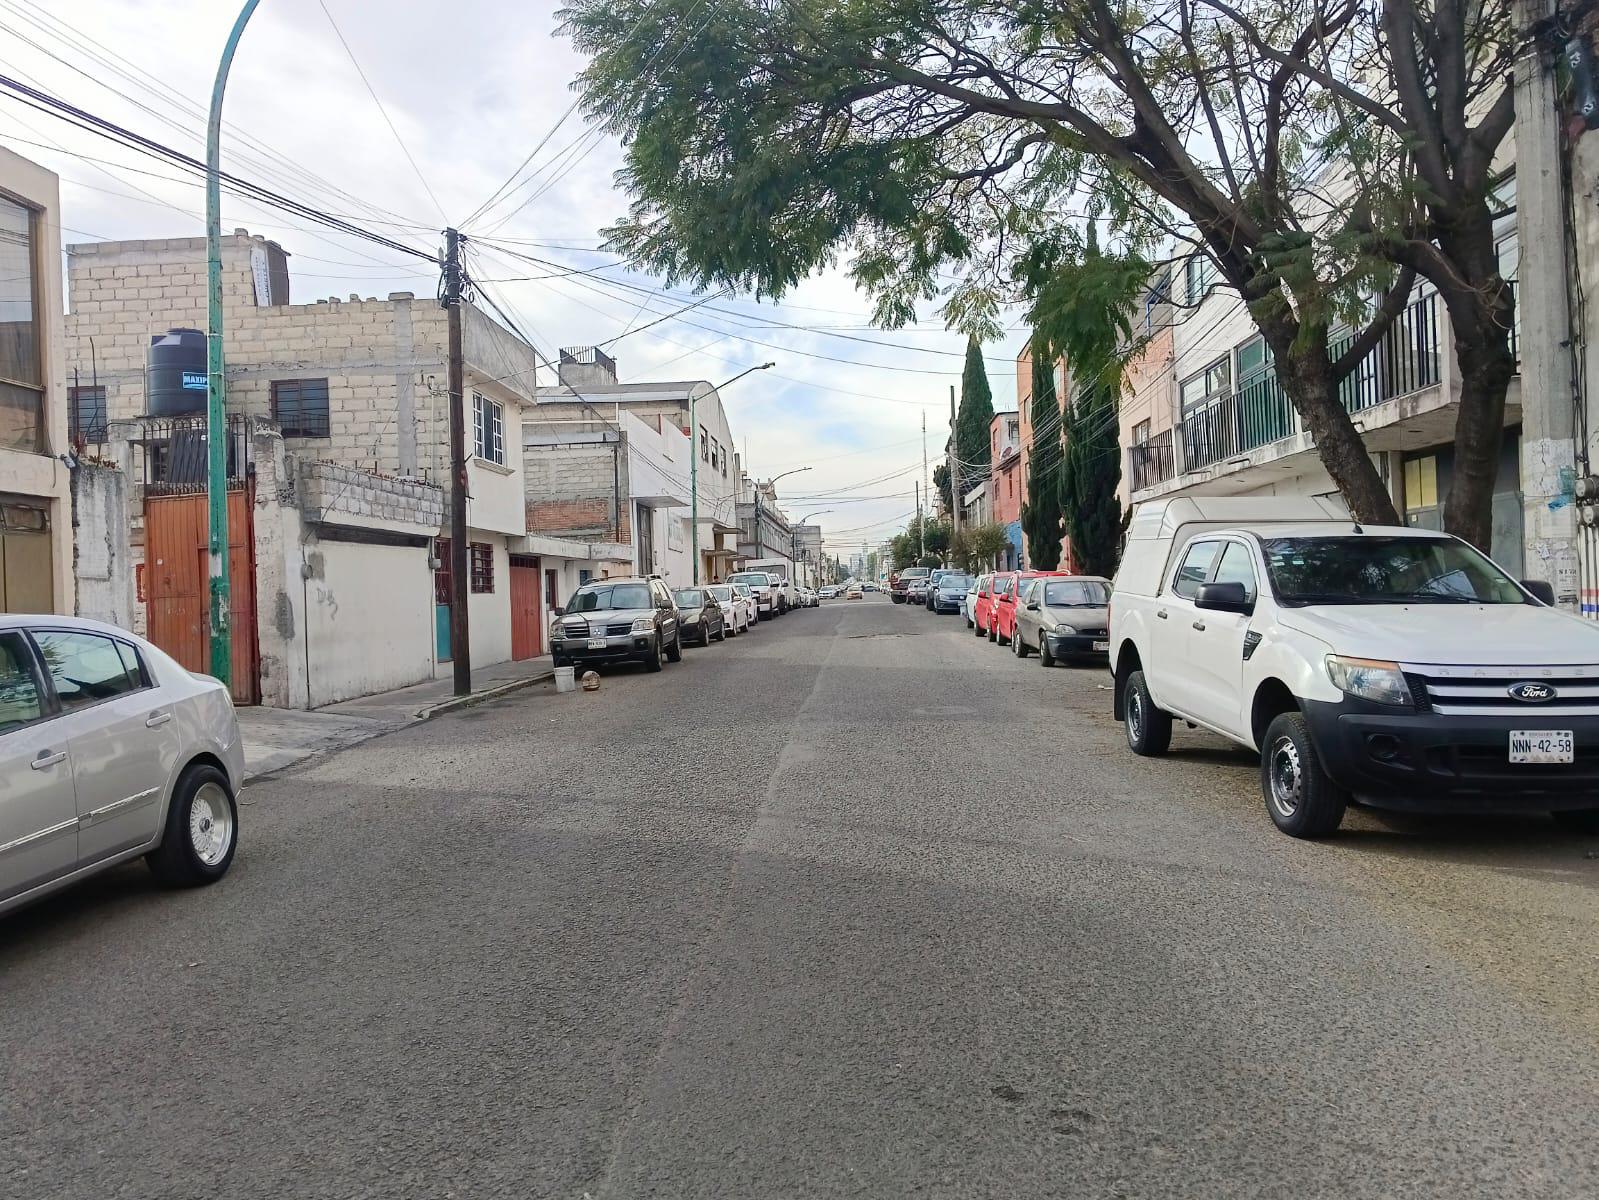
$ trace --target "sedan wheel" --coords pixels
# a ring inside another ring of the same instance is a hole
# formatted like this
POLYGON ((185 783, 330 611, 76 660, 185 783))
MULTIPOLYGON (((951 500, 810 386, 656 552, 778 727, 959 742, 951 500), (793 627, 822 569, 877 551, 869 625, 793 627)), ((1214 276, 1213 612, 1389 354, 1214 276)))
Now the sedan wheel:
POLYGON ((146 857, 147 864, 161 882, 170 886, 194 886, 219 880, 231 864, 237 844, 237 807, 226 775, 215 767, 202 765, 191 768, 181 777, 173 795, 160 845, 146 857))

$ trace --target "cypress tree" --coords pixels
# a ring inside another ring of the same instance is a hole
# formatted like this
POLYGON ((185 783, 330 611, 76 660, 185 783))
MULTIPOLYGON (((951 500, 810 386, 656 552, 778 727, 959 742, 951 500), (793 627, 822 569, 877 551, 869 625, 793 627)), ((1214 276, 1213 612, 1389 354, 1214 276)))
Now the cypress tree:
POLYGON ((1074 551, 1085 573, 1112 577, 1120 555, 1123 511, 1116 493, 1122 472, 1117 415, 1120 386, 1102 378, 1089 380, 1079 388, 1067 418, 1065 468, 1061 494, 1065 505, 1065 518, 1074 551))
POLYGON ((1061 545, 1063 454, 1063 417, 1055 386, 1053 361, 1048 344, 1035 334, 1031 350, 1031 414, 1032 436, 1026 484, 1026 500, 1022 506, 1021 521, 1027 541, 1029 565, 1036 570, 1055 570, 1060 563, 1061 545))
POLYGON ((968 341, 956 427, 956 448, 962 490, 968 490, 988 478, 991 467, 990 427, 994 412, 990 388, 980 346, 974 335, 968 341))

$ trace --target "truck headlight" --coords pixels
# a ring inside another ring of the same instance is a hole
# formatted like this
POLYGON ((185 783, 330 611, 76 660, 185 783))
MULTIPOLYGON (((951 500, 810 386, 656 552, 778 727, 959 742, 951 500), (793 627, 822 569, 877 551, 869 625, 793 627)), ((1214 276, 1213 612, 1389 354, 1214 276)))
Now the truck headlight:
POLYGON ((1390 661, 1328 655, 1325 661, 1328 674, 1334 685, 1349 695, 1378 703, 1408 707, 1412 706, 1413 702, 1408 685, 1398 664, 1390 661))
POLYGON ((633 621, 632 626, 632 632, 637 633, 647 633, 653 631, 654 625, 652 618, 638 618, 633 621))

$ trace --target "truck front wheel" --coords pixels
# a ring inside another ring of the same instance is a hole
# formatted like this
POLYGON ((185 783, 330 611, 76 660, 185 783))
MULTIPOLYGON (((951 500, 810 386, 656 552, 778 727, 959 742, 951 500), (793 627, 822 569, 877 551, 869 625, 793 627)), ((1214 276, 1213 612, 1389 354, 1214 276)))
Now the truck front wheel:
POLYGON ((1140 756, 1156 756, 1164 754, 1169 748, 1172 729, 1172 717, 1156 706, 1150 694, 1142 670, 1135 670, 1129 675, 1126 686, 1124 725, 1129 747, 1140 756))
POLYGON ((1280 714, 1268 726, 1262 745, 1261 784, 1268 813, 1281 831, 1295 837, 1308 838, 1325 836, 1335 831, 1342 821, 1349 797, 1327 774, 1320 762, 1303 715, 1294 711, 1280 714))

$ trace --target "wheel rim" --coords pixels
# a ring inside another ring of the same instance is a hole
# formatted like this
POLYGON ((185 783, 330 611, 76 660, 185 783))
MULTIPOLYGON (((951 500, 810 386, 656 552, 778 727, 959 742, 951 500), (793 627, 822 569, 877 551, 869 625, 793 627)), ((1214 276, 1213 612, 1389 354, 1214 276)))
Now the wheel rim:
POLYGON ((1144 725, 1144 717, 1142 697, 1137 690, 1130 692, 1127 699, 1126 720, 1129 740, 1136 744, 1142 740, 1144 725))
POLYGON ((207 782, 200 787, 190 804, 189 823, 189 834, 195 855, 203 865, 214 867, 223 861, 232 842, 234 825, 232 810, 225 791, 215 782, 207 782))
POLYGON ((1274 811, 1285 820, 1293 818, 1302 804, 1305 775, 1298 748, 1292 739, 1285 736, 1278 739, 1273 745, 1270 756, 1270 798, 1274 811))

